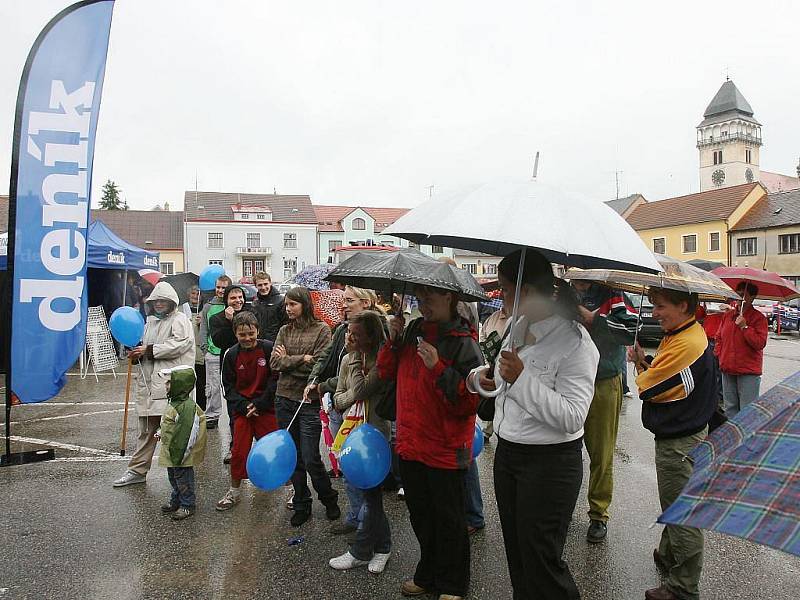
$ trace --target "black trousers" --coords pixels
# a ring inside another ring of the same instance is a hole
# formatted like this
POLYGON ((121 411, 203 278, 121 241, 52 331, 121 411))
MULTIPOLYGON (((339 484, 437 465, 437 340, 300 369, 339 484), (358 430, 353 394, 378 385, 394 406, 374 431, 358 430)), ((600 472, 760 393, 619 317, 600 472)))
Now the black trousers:
POLYGON ((400 471, 405 492, 405 498, 412 526, 420 546, 420 558, 413 580, 417 585, 435 593, 465 596, 468 590, 470 577, 470 550, 465 511, 465 470, 435 469, 418 462, 400 459, 400 471))
POLYGON ((495 455, 494 472, 495 492, 512 586, 514 600, 575 600, 580 596, 567 564, 562 558, 568 527, 572 517, 582 480, 581 439, 562 444, 537 446, 512 443, 500 438, 495 455))
POLYGON ((195 363, 194 367, 196 375, 196 386, 195 384, 196 401, 197 405, 204 411, 205 411, 207 404, 205 392, 206 380, 206 368, 204 363, 195 363))

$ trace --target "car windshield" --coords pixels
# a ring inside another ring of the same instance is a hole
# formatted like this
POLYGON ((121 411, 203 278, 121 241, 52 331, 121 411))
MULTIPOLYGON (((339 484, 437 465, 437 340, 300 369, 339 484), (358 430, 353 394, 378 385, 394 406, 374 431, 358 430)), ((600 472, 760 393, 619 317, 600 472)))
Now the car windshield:
POLYGON ((634 294, 626 293, 625 295, 632 306, 637 309, 644 309, 645 311, 652 310, 653 306, 646 295, 644 297, 640 294, 634 294))

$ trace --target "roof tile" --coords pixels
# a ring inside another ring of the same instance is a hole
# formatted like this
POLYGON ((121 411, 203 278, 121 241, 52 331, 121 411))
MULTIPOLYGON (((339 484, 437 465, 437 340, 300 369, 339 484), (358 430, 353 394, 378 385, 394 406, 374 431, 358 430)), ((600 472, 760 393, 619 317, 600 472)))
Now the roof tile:
POLYGON ((186 191, 184 198, 186 221, 234 221, 234 216, 230 206, 238 204, 253 206, 268 206, 272 211, 272 222, 283 223, 316 223, 316 217, 308 195, 287 195, 186 191))
POLYGON ((656 228, 665 227, 727 219, 758 184, 754 182, 725 188, 710 190, 704 192, 646 203, 639 206, 628 216, 627 221, 637 231, 656 228))
POLYGON ((772 193, 759 200, 731 230, 738 231, 752 229, 762 229, 772 227, 780 227, 796 225, 800 225, 800 189, 777 193, 772 193))

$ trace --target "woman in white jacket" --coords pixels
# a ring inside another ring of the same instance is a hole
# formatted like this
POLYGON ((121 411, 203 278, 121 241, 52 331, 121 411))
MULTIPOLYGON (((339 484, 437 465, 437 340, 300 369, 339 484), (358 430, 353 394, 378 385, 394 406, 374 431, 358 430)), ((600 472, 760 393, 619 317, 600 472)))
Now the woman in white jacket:
POLYGON ((160 371, 180 365, 193 367, 195 359, 194 336, 191 322, 178 308, 178 297, 172 286, 165 282, 158 282, 147 301, 152 313, 147 319, 141 344, 130 351, 129 356, 138 366, 134 367, 136 409, 138 420, 138 435, 136 449, 128 464, 126 472, 114 482, 114 488, 144 482, 150 467, 156 444, 155 434, 159 427, 161 418, 168 403, 166 385, 170 375, 162 375, 160 371))
MULTIPOLYGON (((542 598, 552 600, 580 598, 568 566, 562 557, 567 531, 581 486, 583 425, 594 394, 594 383, 599 354, 587 331, 577 321, 577 298, 566 283, 554 277, 550 263, 538 252, 528 250, 523 271, 520 304, 521 319, 512 340, 510 334, 505 341, 494 372, 495 379, 506 381, 506 388, 495 400, 494 430, 498 437, 494 468, 495 491, 509 569, 515 600, 542 598)), ((514 252, 499 264, 499 281, 506 305, 512 307, 519 268, 520 252, 514 252)), ((472 371, 467 386, 474 387, 478 382, 484 389, 495 389, 494 380, 486 378, 485 367, 472 371)))

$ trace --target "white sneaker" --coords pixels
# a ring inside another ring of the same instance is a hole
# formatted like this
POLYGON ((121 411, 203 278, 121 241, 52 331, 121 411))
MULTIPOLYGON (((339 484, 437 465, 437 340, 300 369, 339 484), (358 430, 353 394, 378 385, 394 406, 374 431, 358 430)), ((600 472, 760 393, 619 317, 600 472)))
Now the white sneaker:
POLYGON ((226 493, 224 497, 216 503, 216 510, 223 512, 231 509, 240 502, 241 498, 240 494, 235 494, 230 488, 226 493))
POLYGON ((405 500, 405 495, 404 488, 402 487, 400 487, 397 493, 397 496, 399 500, 405 500))
POLYGON ((113 482, 113 487, 122 487, 134 484, 145 483, 146 477, 138 474, 129 470, 128 470, 119 478, 113 482))
POLYGON ((622 395, 626 398, 632 398, 633 396, 632 392, 630 391, 626 392, 622 395))
POLYGON ((378 574, 383 572, 390 557, 390 553, 375 553, 372 558, 369 562, 368 567, 368 571, 371 573, 378 574))
POLYGON ((357 559, 348 551, 342 555, 329 560, 329 565, 336 570, 347 570, 371 564, 370 561, 365 561, 357 559))

